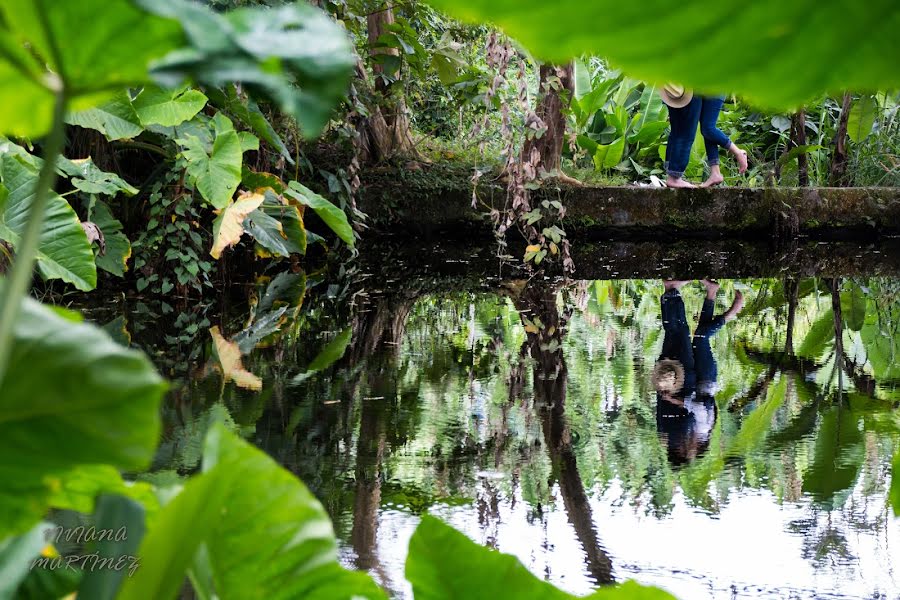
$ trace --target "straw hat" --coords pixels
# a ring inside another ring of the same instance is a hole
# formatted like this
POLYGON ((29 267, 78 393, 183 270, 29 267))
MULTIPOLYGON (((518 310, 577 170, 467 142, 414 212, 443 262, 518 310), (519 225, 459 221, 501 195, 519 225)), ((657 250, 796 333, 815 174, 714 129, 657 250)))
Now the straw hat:
POLYGON ((687 106, 691 101, 693 97, 693 91, 678 84, 669 82, 662 86, 658 91, 663 102, 668 106, 672 108, 681 108, 687 106))
POLYGON ((682 389, 685 379, 685 373, 683 365, 680 361, 668 359, 658 361, 655 365, 651 376, 651 380, 656 390, 663 393, 677 393, 682 389))

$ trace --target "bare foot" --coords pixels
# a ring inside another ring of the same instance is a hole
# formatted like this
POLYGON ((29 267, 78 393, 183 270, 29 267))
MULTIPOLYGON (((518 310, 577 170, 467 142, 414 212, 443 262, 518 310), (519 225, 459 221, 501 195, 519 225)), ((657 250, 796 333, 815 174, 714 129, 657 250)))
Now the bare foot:
POLYGON ((673 188, 695 188, 695 185, 681 178, 676 178, 669 175, 666 180, 666 187, 673 188))
POLYGON ((744 301, 743 294, 739 291, 735 291, 735 295, 734 300, 731 306, 728 310, 724 315, 725 320, 729 321, 735 318, 742 309, 744 305, 744 301))
POLYGON ((716 174, 711 174, 709 178, 700 185, 701 188, 707 188, 715 186, 720 184, 724 182, 724 178, 721 173, 716 174))
POLYGON ((664 280, 664 287, 666 291, 673 289, 679 289, 689 282, 686 280, 664 280))
POLYGON ((734 155, 739 167, 738 172, 743 174, 748 168, 748 157, 746 151, 739 148, 733 144, 731 150, 732 154, 734 155))
POLYGON ((720 288, 720 285, 717 281, 709 279, 704 279, 700 281, 706 289, 707 294, 707 298, 714 300, 720 288))

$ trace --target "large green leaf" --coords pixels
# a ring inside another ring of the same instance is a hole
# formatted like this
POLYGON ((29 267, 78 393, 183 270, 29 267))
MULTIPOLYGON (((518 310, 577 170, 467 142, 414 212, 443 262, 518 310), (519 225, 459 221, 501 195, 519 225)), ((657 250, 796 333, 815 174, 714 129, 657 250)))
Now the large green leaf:
MULTIPOLYGON (((569 600, 575 597, 536 577, 514 556, 503 554, 476 544, 461 533, 432 516, 425 515, 411 538, 406 566, 406 576, 412 585, 415 600, 495 600, 501 598, 519 598, 533 600, 569 600)), ((588 597, 600 600, 674 600, 672 596, 658 589, 640 586, 631 581, 621 586, 599 590, 588 597)))
POLYGON ((184 147, 183 155, 187 161, 187 171, 191 176, 204 199, 218 209, 223 209, 229 205, 241 181, 242 152, 241 141, 230 120, 219 112, 213 120, 216 135, 211 149, 209 153, 199 138, 190 135, 178 142, 184 147))
POLYGON ((842 506, 856 480, 865 457, 865 450, 862 431, 859 422, 859 416, 845 407, 832 407, 822 417, 816 437, 813 460, 803 477, 803 491, 812 495, 816 501, 835 508, 842 506))
MULTIPOLYGON (((122 557, 134 557, 145 532, 145 512, 141 504, 122 496, 104 495, 98 499, 93 525, 99 530, 116 531, 124 530, 125 536, 102 539, 93 550, 102 560, 118 561, 122 557)), ((129 569, 87 569, 80 584, 78 596, 94 600, 113 600, 121 582, 131 568, 137 569, 140 564, 123 562, 129 569)))
POLYGON ((864 325, 867 310, 868 299, 863 289, 857 284, 852 282, 848 284, 849 289, 841 292, 840 295, 842 315, 847 327, 852 331, 860 331, 864 325))
POLYGON ((158 125, 166 127, 176 126, 194 117, 207 104, 207 98, 200 90, 190 89, 165 90, 155 86, 146 86, 132 103, 139 119, 143 126, 158 125))
POLYGON ((123 277, 128 268, 128 261, 131 256, 132 250, 130 242, 123 232, 123 224, 113 216, 109 207, 101 201, 96 201, 93 206, 90 219, 102 232, 105 240, 105 252, 101 253, 99 249, 95 258, 96 266, 118 277, 123 277))
MULTIPOLYGON (((48 201, 38 245, 37 260, 38 270, 44 279, 62 279, 84 292, 96 288, 96 268, 91 246, 76 214, 69 204, 58 195, 51 193, 48 201)), ((34 196, 38 167, 19 156, 5 151, 0 158, 0 178, 3 184, 0 188, 0 238, 11 243, 16 248, 25 229, 34 196)))
POLYGON ((90 157, 71 160, 60 156, 57 162, 57 170, 63 175, 70 178, 72 185, 77 189, 87 194, 97 194, 115 196, 121 192, 128 196, 134 196, 140 191, 122 179, 117 174, 103 171, 96 165, 90 157))
POLYGON ((351 46, 344 30, 322 11, 302 3, 291 4, 275 8, 241 8, 221 16, 195 3, 184 0, 135 0, 138 4, 157 14, 180 19, 192 48, 190 52, 176 52, 155 66, 154 72, 161 81, 170 85, 187 77, 212 86, 222 86, 238 81, 252 94, 266 98, 297 120, 304 135, 314 138, 328 121, 332 110, 345 94, 354 62, 351 46))
POLYGON ((165 385, 144 355, 117 345, 101 330, 89 324, 72 321, 30 299, 25 299, 20 317, 15 325, 8 375, 0 384, 0 456, 4 457, 0 471, 0 505, 4 518, 0 524, 0 536, 24 531, 42 517, 53 493, 60 488, 62 479, 74 467, 87 464, 103 464, 127 470, 144 469, 153 457, 160 427, 158 410, 165 385))
POLYGON ((28 531, 17 536, 13 536, 0 541, 0 600, 9 600, 16 597, 16 591, 19 584, 28 574, 31 569, 33 559, 40 555, 41 550, 46 544, 44 531, 52 526, 50 523, 40 522, 28 531))
POLYGON ((797 354, 809 358, 818 359, 825 350, 829 342, 833 341, 835 332, 834 327, 834 312, 829 308, 818 317, 804 338, 797 354))
POLYGON ((259 209, 250 214, 245 222, 248 231, 265 250, 275 255, 287 257, 294 253, 299 254, 305 254, 307 246, 307 236, 300 207, 290 204, 271 190, 265 190, 265 202, 259 209))
POLYGON ((62 86, 74 108, 86 108, 113 94, 116 90, 143 83, 149 79, 147 67, 150 62, 182 44, 183 36, 176 22, 143 12, 128 0, 82 0, 71 2, 40 0, 0 0, 0 94, 6 102, 0 118, 0 131, 21 136, 39 136, 50 129, 55 91, 62 86))
POLYGON ((872 95, 864 95, 857 100, 853 105, 850 111, 847 127, 848 135, 852 141, 858 143, 864 140, 871 132, 874 125, 879 106, 876 97, 872 95))
POLYGON ((327 200, 296 181, 290 181, 288 190, 285 190, 285 194, 299 202, 303 205, 312 208, 328 227, 342 240, 350 247, 354 247, 355 241, 354 234, 344 211, 327 200))
POLYGON ((214 88, 210 91, 210 100, 219 108, 226 111, 233 117, 252 129, 256 135, 277 150, 290 164, 294 164, 294 160, 285 143, 254 100, 248 97, 244 98, 240 97, 235 86, 230 84, 222 90, 214 88))
POLYGON ((791 108, 825 91, 895 88, 900 84, 896 33, 900 28, 900 6, 892 0, 873 0, 866 2, 756 0, 752 3, 741 0, 686 0, 675 5, 664 0, 637 2, 563 0, 555 3, 542 0, 429 0, 430 4, 464 20, 494 22, 540 58, 559 63, 588 52, 603 56, 630 74, 649 81, 677 81, 708 92, 735 92, 761 104, 791 108))
POLYGON ((144 130, 127 90, 120 90, 113 95, 105 102, 98 106, 71 113, 67 116, 67 123, 98 131, 111 141, 133 138, 139 135, 144 130))
POLYGON ((119 598, 172 598, 184 577, 185 571, 192 563, 192 580, 201 582, 221 599, 251 599, 303 598, 311 600, 386 598, 382 590, 364 573, 344 570, 337 562, 337 549, 330 519, 322 506, 300 481, 264 453, 240 439, 220 425, 214 425, 207 436, 202 475, 194 478, 163 512, 141 548, 142 568, 123 588, 119 598))

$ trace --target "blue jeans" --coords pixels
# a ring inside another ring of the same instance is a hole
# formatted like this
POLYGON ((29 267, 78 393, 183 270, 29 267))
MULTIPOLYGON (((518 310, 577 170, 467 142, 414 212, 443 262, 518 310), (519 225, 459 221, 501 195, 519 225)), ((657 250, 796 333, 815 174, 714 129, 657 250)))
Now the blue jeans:
POLYGON ((691 149, 695 138, 703 103, 702 97, 695 95, 687 106, 680 108, 669 107, 670 132, 666 148, 665 169, 668 175, 677 178, 682 178, 689 163, 691 149))
POLYGON ((732 143, 728 136, 717 128, 717 121, 724 102, 724 97, 701 97, 701 109, 699 119, 700 130, 704 139, 707 156, 707 161, 710 166, 719 165, 719 147, 726 149, 730 147, 732 143))

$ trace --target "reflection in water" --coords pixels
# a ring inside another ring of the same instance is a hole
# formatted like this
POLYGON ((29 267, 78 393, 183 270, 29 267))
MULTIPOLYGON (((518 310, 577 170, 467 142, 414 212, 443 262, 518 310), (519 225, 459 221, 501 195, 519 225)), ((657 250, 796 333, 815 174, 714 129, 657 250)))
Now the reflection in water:
POLYGON ((611 560, 599 542, 589 501, 579 472, 570 429, 565 413, 568 381, 568 373, 563 352, 563 340, 572 309, 569 305, 562 311, 557 307, 557 288, 530 285, 526 284, 514 297, 514 304, 524 324, 527 337, 522 347, 523 355, 526 349, 533 361, 534 406, 540 415, 544 442, 547 447, 554 475, 563 498, 563 505, 584 553, 587 570, 598 584, 613 582, 611 560))
POLYGON ((664 282, 664 292, 660 300, 664 337, 660 359, 655 365, 652 377, 657 393, 657 426, 667 444, 669 460, 674 465, 681 465, 695 458, 706 449, 718 413, 714 395, 718 388, 718 367, 710 343, 713 336, 729 321, 734 319, 743 307, 743 295, 737 290, 732 305, 724 314, 715 315, 715 300, 720 287, 716 281, 703 280, 705 295, 696 328, 692 336, 680 290, 687 282, 671 280, 664 282))
MULTIPOLYGON (((740 284, 724 281, 708 304, 709 287, 693 281, 661 296, 660 281, 508 282, 494 290, 471 292, 416 280, 385 291, 352 284, 344 302, 311 288, 295 324, 258 332, 260 347, 244 357, 244 367, 263 378, 262 395, 224 384, 202 355, 178 384, 164 413, 166 427, 156 477, 196 469, 203 429, 210 411, 227 411, 233 425, 306 482, 333 516, 344 562, 368 569, 398 598, 410 595, 402 573, 408 540, 423 511, 439 515, 477 541, 517 555, 529 569, 574 593, 587 593, 599 584, 631 577, 666 588, 683 598, 894 598, 900 590, 900 520, 893 518, 886 503, 891 458, 899 445, 900 360, 900 281, 885 279, 765 279, 740 284), (724 315, 737 291, 747 299, 740 317, 718 328, 716 313, 724 315), (347 330, 353 332, 347 349, 324 362, 319 356, 347 330)), ((178 354, 156 338, 158 327, 135 331, 141 315, 126 311, 135 341, 163 361, 178 354)), ((217 322, 228 336, 247 326, 243 318, 217 322)))

